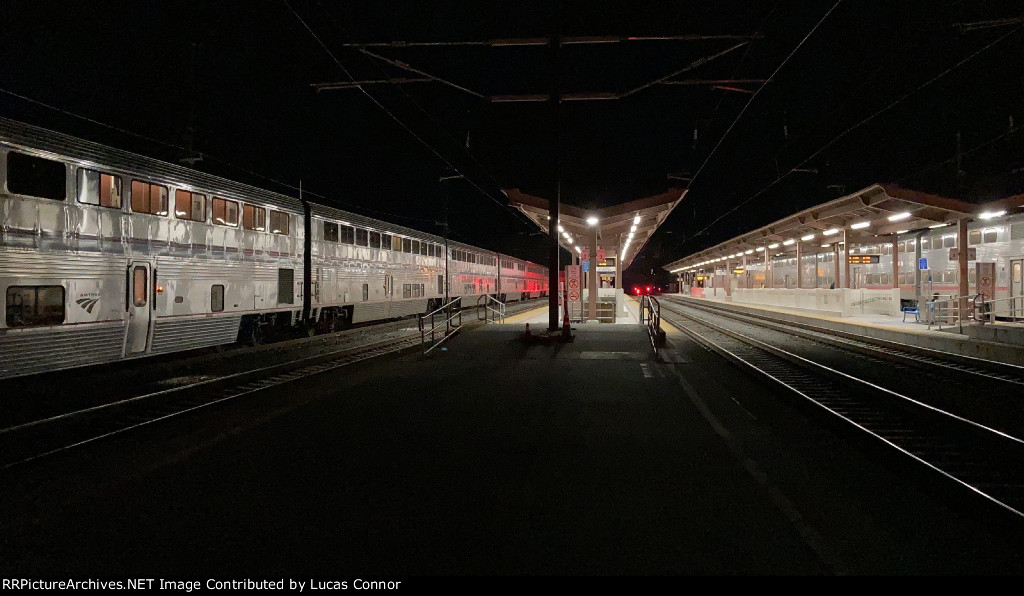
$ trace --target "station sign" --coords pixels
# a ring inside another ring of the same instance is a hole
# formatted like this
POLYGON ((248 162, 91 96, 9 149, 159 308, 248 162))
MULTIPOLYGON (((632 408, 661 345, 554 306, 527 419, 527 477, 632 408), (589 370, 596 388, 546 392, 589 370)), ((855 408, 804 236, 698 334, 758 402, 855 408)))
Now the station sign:
POLYGON ((996 275, 994 262, 987 262, 985 263, 976 263, 976 277, 977 293, 984 296, 984 300, 992 300, 995 295, 995 277, 996 275))
POLYGON ((927 258, 920 258, 919 261, 919 270, 927 270, 928 268, 928 262, 927 258))
MULTIPOLYGON (((950 261, 959 260, 959 247, 949 248, 949 254, 948 258, 950 261)), ((977 260, 977 249, 973 247, 968 248, 968 260, 971 261, 977 260)))
POLYGON ((580 301, 581 293, 581 283, 580 266, 576 265, 566 266, 566 274, 567 296, 570 303, 580 301))
POLYGON ((598 266, 597 269, 598 273, 615 273, 615 267, 613 266, 598 266))
POLYGON ((738 274, 736 275, 742 274, 745 272, 745 268, 733 268, 732 271, 733 274, 738 274))
POLYGON ((589 261, 590 259, 590 251, 589 247, 586 247, 582 248, 581 253, 580 260, 583 261, 589 261))
POLYGON ((590 264, 589 260, 585 260, 581 261, 582 272, 584 273, 588 273, 590 268, 590 264))
POLYGON ((878 264, 880 261, 880 255, 867 255, 869 254, 853 255, 852 254, 848 256, 848 262, 851 264, 878 264))
POLYGON ((604 262, 605 260, 605 249, 603 248, 598 248, 596 252, 597 252, 597 261, 600 262, 604 262))

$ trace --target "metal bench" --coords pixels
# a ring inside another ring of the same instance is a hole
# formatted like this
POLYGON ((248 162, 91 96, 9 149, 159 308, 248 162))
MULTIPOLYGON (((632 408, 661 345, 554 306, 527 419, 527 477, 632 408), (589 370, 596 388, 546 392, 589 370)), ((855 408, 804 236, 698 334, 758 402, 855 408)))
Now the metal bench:
POLYGON ((919 307, 915 306, 908 306, 902 308, 903 316, 903 321, 906 322, 906 318, 907 314, 914 314, 916 322, 920 322, 920 311, 919 307))

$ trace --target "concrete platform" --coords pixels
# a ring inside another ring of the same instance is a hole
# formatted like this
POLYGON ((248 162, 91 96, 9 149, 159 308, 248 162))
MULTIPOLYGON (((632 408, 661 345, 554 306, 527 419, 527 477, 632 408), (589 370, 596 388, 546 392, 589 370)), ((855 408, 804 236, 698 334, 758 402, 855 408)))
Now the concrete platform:
POLYGON ((858 314, 842 317, 835 317, 779 307, 728 302, 720 299, 709 299, 677 294, 664 295, 663 299, 691 300, 723 310, 738 312, 767 313, 773 318, 783 321, 805 322, 829 329, 842 331, 983 359, 1024 366, 1024 327, 1005 325, 963 325, 964 333, 960 335, 958 327, 929 328, 926 324, 915 321, 912 315, 905 317, 880 314, 858 314))

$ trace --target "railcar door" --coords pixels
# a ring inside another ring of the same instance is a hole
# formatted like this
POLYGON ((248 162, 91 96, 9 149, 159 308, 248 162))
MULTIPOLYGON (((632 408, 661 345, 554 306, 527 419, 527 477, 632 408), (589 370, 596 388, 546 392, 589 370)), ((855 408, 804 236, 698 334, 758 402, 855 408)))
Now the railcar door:
POLYGON ((128 269, 127 278, 126 306, 128 314, 127 334, 125 344, 125 355, 145 352, 148 347, 153 308, 151 301, 155 299, 155 295, 150 294, 152 267, 149 262, 133 261, 128 269))
POLYGON ((1010 295, 1013 299, 1011 302, 1012 316, 1016 318, 1024 318, 1024 270, 1024 259, 1012 259, 1011 264, 1010 287, 1010 295))

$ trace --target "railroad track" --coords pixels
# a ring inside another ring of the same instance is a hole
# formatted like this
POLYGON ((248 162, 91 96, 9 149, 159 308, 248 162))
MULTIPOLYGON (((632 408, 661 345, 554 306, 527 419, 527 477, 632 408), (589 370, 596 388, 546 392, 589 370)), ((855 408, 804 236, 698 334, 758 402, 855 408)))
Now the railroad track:
POLYGON ((949 412, 829 366, 824 365, 737 330, 703 319, 703 313, 662 303, 662 316, 701 344, 786 391, 796 394, 817 410, 843 425, 871 438, 892 449, 972 495, 980 497, 1000 510, 1024 521, 1024 441, 1009 434, 949 412))
MULTIPOLYGON (((155 423, 221 403, 376 357, 394 353, 419 345, 420 333, 416 331, 404 335, 290 360, 259 368, 212 378, 201 377, 181 385, 63 413, 0 429, 0 471, 83 446, 155 423)), ((510 315, 537 307, 531 302, 510 308, 510 315)), ((478 322, 473 319, 465 325, 478 322)))

